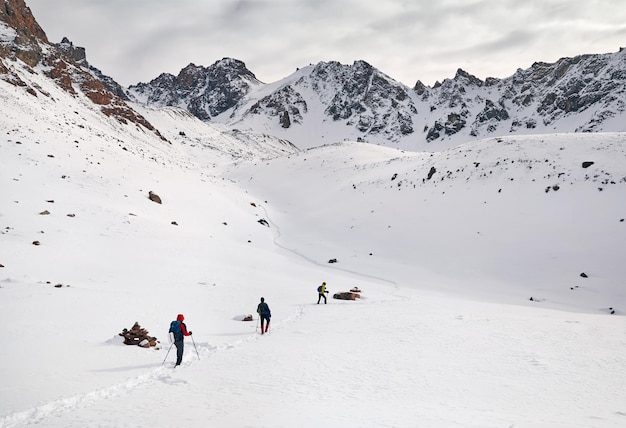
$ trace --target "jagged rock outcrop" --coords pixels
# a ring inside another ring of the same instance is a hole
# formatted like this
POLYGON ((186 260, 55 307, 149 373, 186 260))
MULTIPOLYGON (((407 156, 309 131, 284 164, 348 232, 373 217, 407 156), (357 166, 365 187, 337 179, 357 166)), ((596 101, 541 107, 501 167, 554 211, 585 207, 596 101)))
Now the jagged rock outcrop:
POLYGON ((3 58, 14 58, 22 60, 23 62, 32 67, 41 61, 44 54, 39 42, 48 43, 47 36, 35 19, 30 9, 26 5, 24 0, 5 0, 3 6, 0 6, 0 22, 4 22, 8 27, 7 37, 0 39, 0 56, 3 58), (14 36, 11 41, 10 36, 14 36))
POLYGON ((277 117, 280 123, 283 128, 289 128, 292 123, 302 123, 303 119, 303 114, 307 113, 308 109, 307 103, 303 96, 291 86, 285 86, 256 102, 247 112, 250 114, 264 114, 271 117, 277 117))
POLYGON ((94 67, 87 62, 85 48, 74 46, 74 44, 65 37, 64 37, 61 42, 57 45, 68 59, 89 70, 103 83, 107 90, 108 90, 125 101, 129 100, 125 93, 124 88, 120 85, 112 78, 103 74, 100 70, 94 67))
POLYGON ((24 82, 6 61, 20 60, 35 73, 35 68, 39 67, 39 71, 55 81, 59 86, 72 95, 77 96, 81 93, 98 106, 105 115, 112 117, 125 124, 131 123, 142 126, 160 136, 159 132, 144 118, 130 107, 116 94, 118 85, 111 78, 107 78, 88 64, 84 48, 76 47, 66 37, 58 44, 50 44, 46 35, 23 0, 4 0, 4 5, 0 7, 0 78, 16 86, 24 87, 26 92, 34 96, 49 96, 37 87, 33 87, 24 82))

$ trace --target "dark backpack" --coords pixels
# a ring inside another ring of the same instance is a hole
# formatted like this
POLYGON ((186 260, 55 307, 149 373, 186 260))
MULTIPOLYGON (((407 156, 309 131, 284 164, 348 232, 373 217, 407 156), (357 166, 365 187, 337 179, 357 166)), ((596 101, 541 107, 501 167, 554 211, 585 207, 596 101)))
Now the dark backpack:
POLYGON ((318 292, 321 292, 322 290, 322 286, 319 286, 317 289, 318 292))
POLYGON ((183 339, 183 334, 181 328, 181 322, 176 320, 177 321, 172 321, 170 325, 169 333, 172 333, 174 337, 174 341, 178 341, 183 339))

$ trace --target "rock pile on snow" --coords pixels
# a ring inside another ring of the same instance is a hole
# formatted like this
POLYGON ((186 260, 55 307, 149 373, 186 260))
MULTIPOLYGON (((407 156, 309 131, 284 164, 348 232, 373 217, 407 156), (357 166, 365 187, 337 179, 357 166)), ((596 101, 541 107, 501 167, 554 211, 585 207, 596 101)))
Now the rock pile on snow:
POLYGON ((118 334, 124 338, 124 344, 129 345, 135 345, 146 348, 153 347, 157 346, 159 342, 156 337, 150 336, 148 331, 140 326, 138 322, 135 323, 130 330, 124 328, 123 331, 118 334))
POLYGON ((359 293, 351 292, 338 292, 340 293, 335 293, 333 296, 334 299, 347 300, 356 300, 357 298, 361 298, 359 293))

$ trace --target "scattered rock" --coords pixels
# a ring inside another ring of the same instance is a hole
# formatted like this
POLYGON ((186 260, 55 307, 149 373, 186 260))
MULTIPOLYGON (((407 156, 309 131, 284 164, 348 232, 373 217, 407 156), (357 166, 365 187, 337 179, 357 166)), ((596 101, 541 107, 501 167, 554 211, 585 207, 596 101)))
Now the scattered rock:
POLYGON ((40 211, 39 215, 50 215, 50 212, 47 210, 45 210, 41 212, 40 211))
POLYGON ((350 289, 350 292, 359 293, 361 293, 361 290, 357 287, 352 287, 354 288, 350 289))
POLYGON ((4 268, 5 266, 4 265, 0 263, 0 268, 4 268))
POLYGON ((263 218, 259 220, 258 219, 258 223, 259 223, 267 227, 269 227, 270 226, 268 222, 264 219, 263 218))
POLYGON ((47 200, 46 202, 50 203, 54 203, 56 201, 52 200, 47 200))
POLYGON ((36 240, 31 243, 36 246, 37 246, 41 245, 40 241, 36 240))
POLYGON ((595 163, 592 161, 584 161, 582 164, 582 168, 587 168, 593 165, 595 163))
POLYGON ((253 321, 253 316, 250 314, 246 315, 242 320, 243 321, 253 321))
POLYGON ((67 214, 67 218, 68 217, 74 218, 75 216, 75 214, 71 213, 67 214))
POLYGON ((176 221, 172 221, 171 224, 177 226, 178 226, 178 223, 176 221))
POLYGON ((588 278, 588 275, 584 272, 583 271, 580 275, 580 277, 584 278, 588 278))
POLYGON ((433 165, 433 167, 431 167, 427 176, 427 179, 430 180, 436 171, 436 169, 433 165))
POLYGON ((156 194, 151 191, 149 191, 149 195, 148 196, 150 200, 159 204, 162 204, 162 201, 160 197, 156 194))
POLYGON ((331 259, 329 259, 328 263, 337 263, 337 259, 335 258, 331 259))

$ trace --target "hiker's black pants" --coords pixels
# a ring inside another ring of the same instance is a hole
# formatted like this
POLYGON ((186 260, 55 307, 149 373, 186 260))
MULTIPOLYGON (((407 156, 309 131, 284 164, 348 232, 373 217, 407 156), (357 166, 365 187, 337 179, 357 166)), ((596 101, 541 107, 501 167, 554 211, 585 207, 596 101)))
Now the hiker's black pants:
POLYGON ((319 304, 322 297, 323 297, 324 301, 324 303, 327 303, 327 299, 325 294, 321 293, 319 293, 318 296, 318 301, 317 303, 319 304))
POLYGON ((264 325, 269 325, 270 319, 271 318, 266 315, 261 314, 260 317, 260 323, 262 328, 264 325), (264 323, 265 321, 265 324, 264 323))
POLYGON ((180 341, 175 341, 175 345, 177 349, 177 358, 176 365, 180 365, 182 361, 183 354, 184 348, 184 340, 178 340, 180 341))

